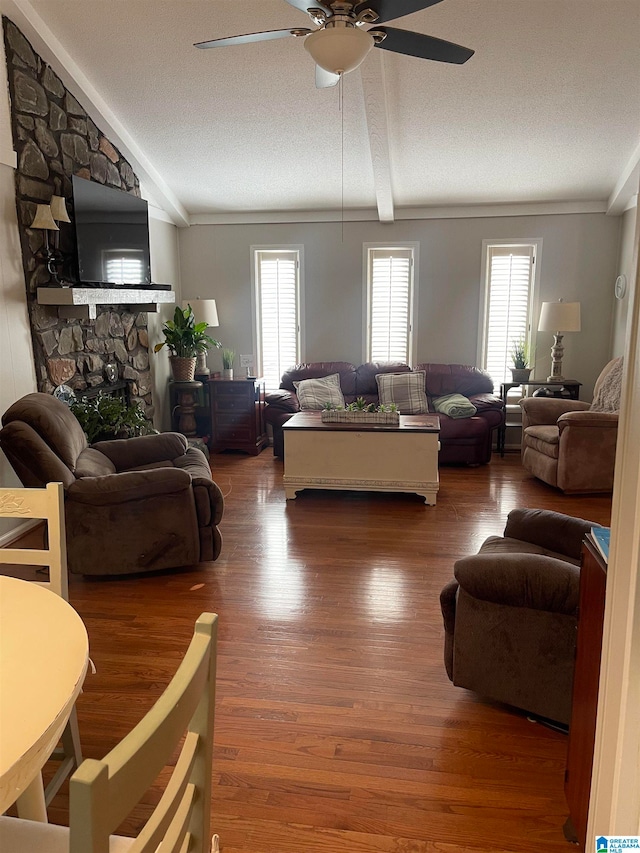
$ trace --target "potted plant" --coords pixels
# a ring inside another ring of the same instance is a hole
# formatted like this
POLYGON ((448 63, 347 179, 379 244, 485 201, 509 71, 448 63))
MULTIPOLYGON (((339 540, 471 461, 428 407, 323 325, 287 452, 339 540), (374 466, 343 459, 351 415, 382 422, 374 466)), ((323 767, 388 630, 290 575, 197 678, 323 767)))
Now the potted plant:
POLYGON ((235 358, 235 351, 232 349, 225 348, 222 350, 223 370, 223 376, 227 379, 233 379, 233 366, 235 358))
POLYGON ((512 375, 513 382, 526 382, 530 377, 532 368, 529 365, 529 352, 528 343, 523 335, 512 343, 511 350, 511 355, 513 366, 511 369, 512 375))
POLYGON ((221 343, 206 334, 207 325, 205 321, 197 324, 190 304, 183 309, 176 305, 173 319, 165 322, 162 329, 166 340, 155 345, 154 349, 156 353, 166 345, 169 349, 173 378, 177 381, 190 381, 194 379, 196 363, 198 354, 205 352, 211 347, 220 347, 221 343))
POLYGON ((92 398, 80 398, 70 402, 70 408, 87 436, 89 443, 120 438, 128 438, 157 432, 152 424, 145 416, 141 408, 136 404, 128 405, 120 398, 100 393, 92 398))

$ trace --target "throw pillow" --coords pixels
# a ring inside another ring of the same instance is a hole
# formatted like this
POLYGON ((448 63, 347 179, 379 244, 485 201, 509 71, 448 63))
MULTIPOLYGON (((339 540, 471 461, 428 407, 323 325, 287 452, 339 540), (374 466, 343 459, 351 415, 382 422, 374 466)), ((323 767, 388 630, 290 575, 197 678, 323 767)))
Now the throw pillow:
POLYGON ((301 410, 321 410, 328 402, 336 407, 340 406, 344 407, 345 402, 340 386, 340 378, 338 373, 320 378, 313 378, 294 382, 301 410))
POLYGON ((619 411, 620 407, 621 388, 623 367, 623 358, 620 357, 605 376, 594 398, 590 407, 591 411, 612 413, 619 411))
POLYGON ((413 372, 376 374, 380 403, 385 406, 395 402, 400 414, 423 414, 429 411, 428 402, 425 391, 426 371, 415 371, 413 372))
POLYGON ((477 408, 471 403, 469 399, 460 394, 455 394, 446 395, 436 398, 432 402, 434 407, 437 412, 444 414, 454 419, 473 417, 477 412, 477 408))

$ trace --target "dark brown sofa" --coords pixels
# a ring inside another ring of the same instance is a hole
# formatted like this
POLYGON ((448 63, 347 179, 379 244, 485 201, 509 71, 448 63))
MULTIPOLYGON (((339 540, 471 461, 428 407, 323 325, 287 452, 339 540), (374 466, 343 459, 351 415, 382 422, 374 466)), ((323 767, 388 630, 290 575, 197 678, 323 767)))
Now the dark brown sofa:
MULTIPOLYGON (((504 409, 501 399, 493 394, 493 381, 486 372, 475 367, 455 364, 418 364, 415 369, 426 372, 425 389, 432 413, 434 398, 455 393, 468 397, 477 409, 477 414, 470 418, 453 419, 443 414, 439 414, 441 426, 439 464, 457 464, 478 465, 490 462, 492 447, 492 433, 504 420, 504 409)), ((282 376, 280 390, 268 393, 265 417, 273 431, 274 455, 280 457, 284 455, 282 426, 300 407, 293 382, 311 378, 318 378, 335 373, 339 373, 341 389, 347 404, 363 396, 367 402, 379 402, 376 374, 407 372, 412 371, 408 364, 400 363, 366 363, 357 367, 349 362, 318 362, 297 365, 282 376)))
POLYGON ((478 554, 458 560, 454 566, 454 579, 443 589, 440 597, 445 629, 444 662, 451 682, 488 698, 512 705, 540 717, 568 724, 570 719, 577 622, 581 542, 593 523, 554 512, 518 508, 509 514, 503 537, 491 536, 483 543, 478 554))
POLYGON ((212 480, 209 466, 202 451, 189 447, 185 437, 177 432, 95 443, 90 447, 79 423, 66 405, 48 394, 32 393, 15 402, 3 416, 0 446, 25 487, 42 487, 49 482, 62 482, 64 489, 68 563, 71 572, 90 575, 115 575, 178 567, 216 559, 220 553, 222 538, 217 526, 222 518, 224 502, 219 488, 212 480))

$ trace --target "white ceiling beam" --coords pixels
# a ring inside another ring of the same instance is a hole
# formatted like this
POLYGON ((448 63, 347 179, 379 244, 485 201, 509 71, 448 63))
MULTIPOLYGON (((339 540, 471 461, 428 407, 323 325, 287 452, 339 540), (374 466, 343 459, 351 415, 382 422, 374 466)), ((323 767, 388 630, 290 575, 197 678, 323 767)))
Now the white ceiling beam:
POLYGON ((637 194, 640 183, 640 141, 621 174, 615 187, 608 200, 607 209, 607 214, 612 215, 620 215, 627 209, 633 197, 637 194))
POLYGON ((371 156, 373 169, 374 183, 379 221, 389 223, 395 220, 391 175, 387 104, 382 51, 374 49, 360 67, 371 156))
POLYGON ((55 71, 68 89, 82 105, 100 129, 128 160, 140 180, 148 187, 157 201, 177 226, 184 227, 189 225, 189 214, 144 153, 142 149, 75 61, 38 14, 28 0, 0 0, 0 10, 16 24, 39 54, 55 71))

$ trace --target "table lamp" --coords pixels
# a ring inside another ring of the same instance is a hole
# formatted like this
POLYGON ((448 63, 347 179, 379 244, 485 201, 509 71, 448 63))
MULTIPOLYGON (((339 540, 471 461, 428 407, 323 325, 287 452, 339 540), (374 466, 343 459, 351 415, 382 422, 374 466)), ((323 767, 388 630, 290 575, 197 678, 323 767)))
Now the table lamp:
MULTIPOLYGON (((185 300, 182 305, 183 309, 191 305, 196 324, 197 323, 205 322, 208 327, 218 327, 219 323, 215 299, 201 299, 197 297, 195 299, 185 300)), ((206 362, 206 351, 198 353, 195 372, 196 375, 208 375, 210 372, 206 362)))
POLYGON ((564 350, 562 341, 564 332, 575 332, 581 330, 580 302, 565 302, 561 299, 555 302, 543 302, 538 327, 538 331, 554 332, 554 341, 551 351, 552 368, 551 375, 547 377, 547 381, 561 382, 566 378, 562 376, 562 361, 564 350))

